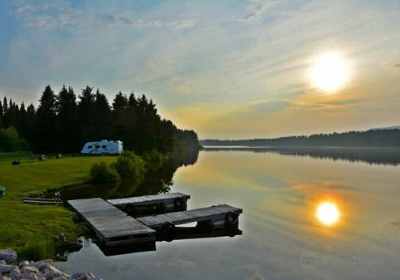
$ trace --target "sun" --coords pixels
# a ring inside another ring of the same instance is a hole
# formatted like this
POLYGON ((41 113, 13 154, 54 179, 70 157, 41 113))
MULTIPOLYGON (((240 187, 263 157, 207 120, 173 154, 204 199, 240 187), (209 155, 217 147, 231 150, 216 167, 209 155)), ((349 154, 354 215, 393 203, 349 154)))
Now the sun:
POLYGON ((340 216, 340 212, 338 208, 335 203, 329 202, 323 202, 318 205, 316 213, 316 216, 320 222, 327 226, 330 226, 334 224, 339 220, 340 216))
POLYGON ((328 93, 334 93, 341 89, 346 85, 349 80, 350 76, 350 66, 348 61, 343 56, 338 53, 327 53, 317 57, 312 61, 309 73, 312 85, 316 88, 328 93))

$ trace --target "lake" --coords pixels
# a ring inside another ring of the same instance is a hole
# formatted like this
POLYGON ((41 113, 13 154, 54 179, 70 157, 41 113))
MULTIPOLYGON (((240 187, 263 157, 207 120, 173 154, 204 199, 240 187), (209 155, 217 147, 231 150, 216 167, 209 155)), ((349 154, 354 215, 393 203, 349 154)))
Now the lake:
POLYGON ((244 234, 233 237, 206 238, 156 243, 157 250, 109 257, 104 256, 97 246, 88 241, 80 252, 70 254, 68 262, 56 264, 67 272, 88 271, 109 280, 148 279, 361 279, 397 279, 400 274, 400 172, 398 151, 384 151, 390 160, 372 156, 363 157, 353 153, 348 158, 344 150, 337 155, 337 149, 330 157, 330 153, 292 152, 243 149, 208 149, 200 152, 196 164, 181 167, 175 172, 170 190, 190 194, 188 209, 226 203, 243 209, 239 226, 244 234), (335 208, 320 208, 324 202, 335 208))

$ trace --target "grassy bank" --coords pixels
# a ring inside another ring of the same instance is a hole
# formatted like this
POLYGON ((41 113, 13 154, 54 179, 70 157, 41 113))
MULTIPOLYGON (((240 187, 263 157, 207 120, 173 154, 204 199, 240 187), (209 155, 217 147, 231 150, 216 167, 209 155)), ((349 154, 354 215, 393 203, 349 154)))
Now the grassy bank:
POLYGON ((12 248, 16 250, 21 258, 30 259, 38 259, 50 257, 54 254, 53 241, 53 235, 63 233, 70 238, 76 238, 77 227, 72 220, 73 213, 64 207, 54 206, 38 206, 23 204, 21 199, 26 196, 38 194, 50 189, 58 189, 70 185, 82 183, 88 180, 88 173, 93 164, 100 161, 110 162, 115 161, 116 157, 64 157, 60 159, 48 159, 47 161, 30 163, 26 154, 0 154, 0 185, 7 188, 5 196, 0 199, 0 248, 12 248), (21 166, 11 166, 11 160, 21 160, 21 166))

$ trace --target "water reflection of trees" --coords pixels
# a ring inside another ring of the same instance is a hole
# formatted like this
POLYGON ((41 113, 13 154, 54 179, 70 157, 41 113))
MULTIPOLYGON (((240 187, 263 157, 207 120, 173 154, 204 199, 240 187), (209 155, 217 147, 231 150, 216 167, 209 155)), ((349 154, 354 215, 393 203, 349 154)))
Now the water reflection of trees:
POLYGON ((351 162, 365 162, 371 164, 393 165, 395 166, 400 164, 400 149, 396 148, 357 148, 337 147, 333 148, 325 147, 327 148, 319 147, 242 147, 208 147, 203 149, 206 151, 228 151, 226 152, 248 151, 258 153, 275 153, 283 155, 296 156, 308 156, 320 159, 339 160, 343 160, 351 162))
POLYGON ((143 182, 139 184, 135 182, 127 180, 120 181, 120 182, 104 184, 86 184, 65 189, 61 193, 63 199, 66 200, 80 198, 88 198, 99 197, 105 199, 156 194, 169 192, 171 187, 173 184, 173 177, 178 168, 182 166, 192 165, 196 163, 198 158, 199 150, 191 150, 187 152, 172 155, 158 170, 148 171, 143 182))

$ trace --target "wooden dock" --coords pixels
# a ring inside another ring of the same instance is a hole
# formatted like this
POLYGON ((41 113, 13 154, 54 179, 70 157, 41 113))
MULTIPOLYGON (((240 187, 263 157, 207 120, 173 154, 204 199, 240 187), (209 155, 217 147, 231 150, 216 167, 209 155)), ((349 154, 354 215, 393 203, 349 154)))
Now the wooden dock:
POLYGON ((139 218, 138 220, 147 226, 154 229, 158 229, 162 227, 167 224, 171 224, 176 225, 184 224, 196 222, 203 222, 208 221, 212 222, 225 221, 228 214, 232 217, 232 220, 226 222, 230 223, 235 224, 239 215, 243 212, 242 209, 237 208, 224 204, 222 205, 195 209, 181 212, 177 212, 165 214, 155 215, 139 218))
POLYGON ((242 209, 236 208, 225 204, 221 205, 184 211, 147 216, 135 219, 117 207, 124 207, 131 204, 154 205, 154 200, 156 203, 162 203, 174 201, 178 198, 186 201, 190 196, 179 193, 168 194, 111 200, 107 201, 99 198, 87 199, 69 200, 68 202, 79 214, 89 227, 93 229, 97 237, 105 247, 117 246, 148 242, 159 240, 164 240, 171 241, 175 236, 175 226, 178 225, 197 222, 200 229, 205 225, 216 229, 221 227, 238 229, 238 217, 242 213, 242 209))
POLYGON ((113 246, 117 245, 130 244, 138 242, 154 241, 156 231, 150 228, 133 218, 129 216, 124 212, 100 198, 95 198, 93 199, 87 199, 69 200, 68 202, 81 216, 95 232, 98 239, 106 246, 113 246))
POLYGON ((164 213, 167 212, 179 211, 183 211, 187 209, 187 202, 190 198, 190 195, 185 194, 177 192, 178 193, 169 193, 153 195, 125 198, 108 200, 108 202, 126 212, 132 215, 136 216, 141 214, 146 214, 158 212, 164 213))

